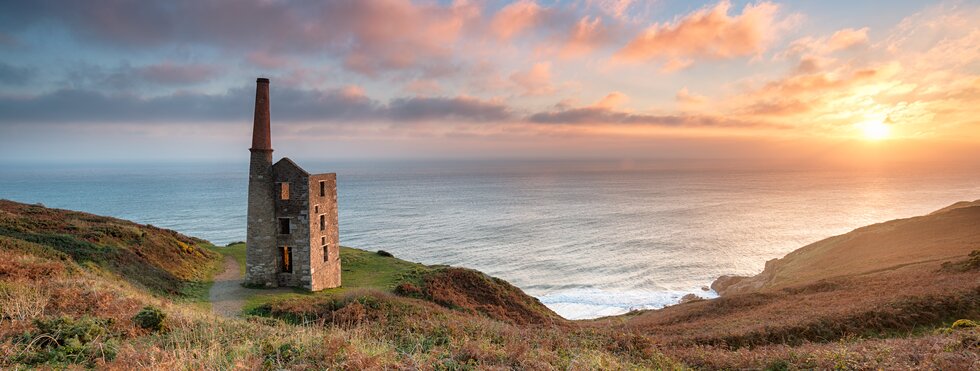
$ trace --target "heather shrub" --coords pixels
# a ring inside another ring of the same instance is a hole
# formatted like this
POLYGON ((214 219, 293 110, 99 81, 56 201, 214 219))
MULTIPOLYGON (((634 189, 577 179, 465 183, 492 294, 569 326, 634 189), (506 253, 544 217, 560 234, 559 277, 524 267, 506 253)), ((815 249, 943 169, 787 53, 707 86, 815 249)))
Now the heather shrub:
POLYGON ((163 323, 166 318, 166 314, 159 308, 152 306, 145 306, 133 317, 133 321, 141 328, 154 332, 162 330, 165 327, 163 323))
POLYGON ((422 291, 418 287, 411 283, 407 282, 404 282, 396 286, 394 291, 397 295, 416 298, 422 298, 422 291))
POLYGON ((109 319, 95 318, 86 316, 76 319, 64 316, 51 319, 38 319, 33 322, 37 331, 29 331, 20 336, 20 342, 27 344, 16 361, 31 365, 43 364, 80 363, 92 366, 97 360, 108 361, 114 358, 118 349, 118 345, 109 329, 113 321, 109 319))
POLYGON ((781 360, 776 360, 769 363, 766 367, 766 371, 786 371, 790 370, 790 364, 788 361, 780 359, 781 360))
POLYGON ((951 272, 967 272, 980 270, 980 250, 973 250, 969 255, 967 259, 956 262, 947 261, 942 264, 940 271, 951 272))

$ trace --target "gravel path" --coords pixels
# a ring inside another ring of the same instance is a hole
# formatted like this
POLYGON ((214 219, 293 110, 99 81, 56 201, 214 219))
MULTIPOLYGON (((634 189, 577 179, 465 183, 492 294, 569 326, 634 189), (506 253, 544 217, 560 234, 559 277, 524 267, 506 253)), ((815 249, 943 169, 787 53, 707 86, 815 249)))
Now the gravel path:
POLYGON ((243 279, 240 274, 239 265, 235 259, 229 255, 224 258, 224 268, 222 272, 214 278, 214 282, 209 291, 209 299, 212 305, 212 311, 216 314, 226 317, 234 317, 240 314, 247 298, 254 295, 261 294, 269 294, 291 292, 288 288, 270 289, 250 289, 242 286, 243 279))

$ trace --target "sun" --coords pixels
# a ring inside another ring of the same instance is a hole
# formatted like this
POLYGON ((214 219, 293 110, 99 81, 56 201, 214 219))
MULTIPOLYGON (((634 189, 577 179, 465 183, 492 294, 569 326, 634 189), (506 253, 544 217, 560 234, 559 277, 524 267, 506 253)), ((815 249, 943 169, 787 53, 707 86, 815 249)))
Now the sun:
POLYGON ((857 124, 857 127, 861 129, 865 139, 873 141, 878 141, 886 139, 890 136, 891 132, 890 126, 880 121, 875 120, 873 121, 868 121, 857 124))

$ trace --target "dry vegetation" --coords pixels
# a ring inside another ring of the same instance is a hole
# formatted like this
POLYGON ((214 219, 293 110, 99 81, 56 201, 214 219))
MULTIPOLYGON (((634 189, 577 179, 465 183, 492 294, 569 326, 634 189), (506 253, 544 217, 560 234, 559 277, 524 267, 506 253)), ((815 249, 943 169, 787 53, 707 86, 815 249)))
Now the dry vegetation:
POLYGON ((115 369, 379 369, 390 368, 433 369, 669 369, 692 368, 721 369, 894 369, 898 368, 975 369, 980 365, 980 333, 975 322, 955 320, 979 318, 980 276, 975 260, 980 253, 857 276, 847 276, 685 304, 595 321, 566 321, 504 281, 471 270, 446 267, 427 267, 358 250, 346 249, 361 287, 314 295, 289 295, 259 304, 244 318, 224 319, 188 302, 219 260, 206 243, 164 230, 113 219, 2 201, 0 211, 0 368, 81 366, 115 369), (388 258, 393 269, 375 277, 363 273, 384 261, 388 258), (119 257, 139 270, 112 261, 119 257), (118 228, 131 233, 104 232, 118 228))

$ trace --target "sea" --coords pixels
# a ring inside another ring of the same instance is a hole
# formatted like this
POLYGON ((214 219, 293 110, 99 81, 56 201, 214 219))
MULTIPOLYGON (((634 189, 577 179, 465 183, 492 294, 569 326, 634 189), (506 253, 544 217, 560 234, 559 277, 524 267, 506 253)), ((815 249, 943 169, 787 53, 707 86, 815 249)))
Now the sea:
MULTIPOLYGON (((767 260, 777 258, 807 244, 869 224, 925 214, 961 200, 980 199, 980 177, 976 171, 910 170, 901 167, 840 170, 719 166, 710 162, 680 163, 674 161, 403 161, 297 161, 311 172, 337 172, 341 244, 368 250, 384 250, 406 260, 473 268, 509 281, 566 318, 587 319, 676 304, 686 293, 708 298, 718 296, 707 286, 719 276, 729 274, 749 275, 759 273, 767 260)), ((247 161, 225 162, 97 164, 0 164, 0 198, 116 217, 176 230, 221 245, 245 239, 247 161)))

